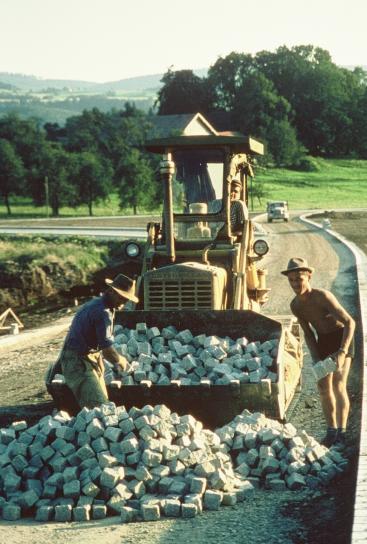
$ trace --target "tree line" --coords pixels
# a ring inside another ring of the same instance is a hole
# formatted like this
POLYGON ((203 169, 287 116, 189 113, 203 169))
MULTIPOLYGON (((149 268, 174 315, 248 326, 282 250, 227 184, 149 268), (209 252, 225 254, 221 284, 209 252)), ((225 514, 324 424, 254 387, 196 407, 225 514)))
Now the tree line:
MULTIPOLYGON (((162 78, 162 86, 157 96, 156 111, 158 115, 202 112, 205 116, 214 112, 224 112, 231 117, 231 128, 260 139, 266 144, 266 160, 278 165, 307 170, 312 168, 312 161, 309 156, 367 158, 367 72, 360 68, 349 70, 335 65, 327 51, 310 46, 280 47, 274 53, 262 51, 254 55, 233 52, 225 57, 219 57, 205 77, 199 77, 191 70, 174 71, 169 69, 162 78)), ((106 199, 112 192, 119 195, 121 209, 131 208, 135 214, 138 208, 151 209, 161 201, 161 186, 157 179, 158 157, 144 152, 144 143, 152 129, 151 118, 153 111, 146 114, 128 102, 123 110, 103 112, 96 108, 68 118, 64 126, 54 123, 43 124, 35 118, 24 119, 15 114, 8 114, 0 118, 0 194, 10 216, 12 195, 30 196, 37 207, 48 203, 54 216, 58 216, 61 206, 86 205, 91 216, 95 204, 106 199)))
POLYGON ((361 68, 351 70, 335 65, 326 50, 310 45, 302 45, 289 48, 282 46, 274 52, 262 51, 254 55, 233 52, 220 58, 209 68, 207 77, 198 77, 191 70, 167 71, 163 78, 164 85, 159 91, 157 103, 159 114, 176 114, 200 111, 204 114, 215 111, 223 111, 231 114, 233 129, 257 137, 267 144, 267 154, 277 166, 307 166, 306 156, 367 158, 367 72, 361 68))
POLYGON ((132 208, 135 214, 138 208, 151 208, 161 201, 161 187, 157 180, 157 158, 145 153, 143 145, 151 128, 147 115, 127 102, 123 110, 104 113, 96 108, 86 110, 80 115, 68 118, 64 127, 60 127, 57 123, 47 123, 43 126, 36 118, 23 119, 15 114, 9 114, 0 119, 0 194, 10 216, 11 212, 10 195, 30 196, 35 206, 49 205, 53 216, 58 216, 61 206, 71 206, 86 205, 91 216, 95 204, 108 198, 111 193, 118 193, 121 209, 132 208))

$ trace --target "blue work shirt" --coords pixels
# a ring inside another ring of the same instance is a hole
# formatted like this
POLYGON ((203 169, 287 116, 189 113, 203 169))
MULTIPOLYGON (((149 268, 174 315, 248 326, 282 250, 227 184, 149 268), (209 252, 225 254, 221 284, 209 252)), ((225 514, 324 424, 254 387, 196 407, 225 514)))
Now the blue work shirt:
POLYGON ((107 306, 107 300, 105 294, 100 297, 93 299, 82 306, 73 318, 69 331, 66 337, 64 347, 75 351, 81 355, 100 350, 112 346, 114 342, 113 331, 114 310, 107 306))

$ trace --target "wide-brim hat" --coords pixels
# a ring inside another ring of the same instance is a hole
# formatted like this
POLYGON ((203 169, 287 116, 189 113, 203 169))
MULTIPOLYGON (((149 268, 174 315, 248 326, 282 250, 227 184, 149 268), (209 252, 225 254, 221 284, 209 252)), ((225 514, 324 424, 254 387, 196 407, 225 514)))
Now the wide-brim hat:
POLYGON ((105 282, 108 286, 112 288, 119 294, 125 298, 133 302, 139 302, 139 298, 135 294, 135 281, 123 274, 118 274, 113 280, 106 278, 105 282))
POLYGON ((303 258, 295 257, 297 258, 291 258, 288 263, 287 268, 286 270, 281 271, 281 274, 286 275, 287 275, 292 272, 301 271, 309 271, 310 273, 314 272, 314 268, 309 266, 307 260, 303 258))
POLYGON ((232 179, 231 182, 231 187, 233 186, 237 186, 242 187, 242 184, 240 180, 236 179, 232 179))

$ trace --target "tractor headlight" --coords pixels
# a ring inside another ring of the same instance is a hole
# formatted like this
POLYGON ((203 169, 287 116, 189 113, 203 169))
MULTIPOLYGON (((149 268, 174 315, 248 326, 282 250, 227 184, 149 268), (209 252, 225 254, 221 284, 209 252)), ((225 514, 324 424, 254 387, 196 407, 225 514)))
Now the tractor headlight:
POLYGON ((140 246, 132 241, 125 246, 125 252, 127 256, 131 258, 135 258, 138 257, 141 251, 140 246))
POLYGON ((253 247, 254 252, 259 256, 263 256, 268 253, 269 249, 268 243, 265 240, 259 239, 254 242, 253 247))

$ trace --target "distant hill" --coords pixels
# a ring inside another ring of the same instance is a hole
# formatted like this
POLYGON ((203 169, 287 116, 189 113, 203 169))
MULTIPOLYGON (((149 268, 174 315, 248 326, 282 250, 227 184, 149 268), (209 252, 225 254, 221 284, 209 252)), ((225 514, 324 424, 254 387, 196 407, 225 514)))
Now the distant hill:
MULTIPOLYGON (((105 93, 109 91, 131 91, 158 90, 161 86, 161 80, 164 74, 156 74, 123 79, 116 81, 101 83, 78 80, 45 79, 30 75, 4 72, 0 72, 0 83, 11 85, 23 91, 33 91, 35 92, 51 88, 60 90, 65 89, 76 91, 84 91, 100 93, 105 93)), ((194 70, 195 74, 201 77, 206 75, 207 69, 202 69, 194 70)))

